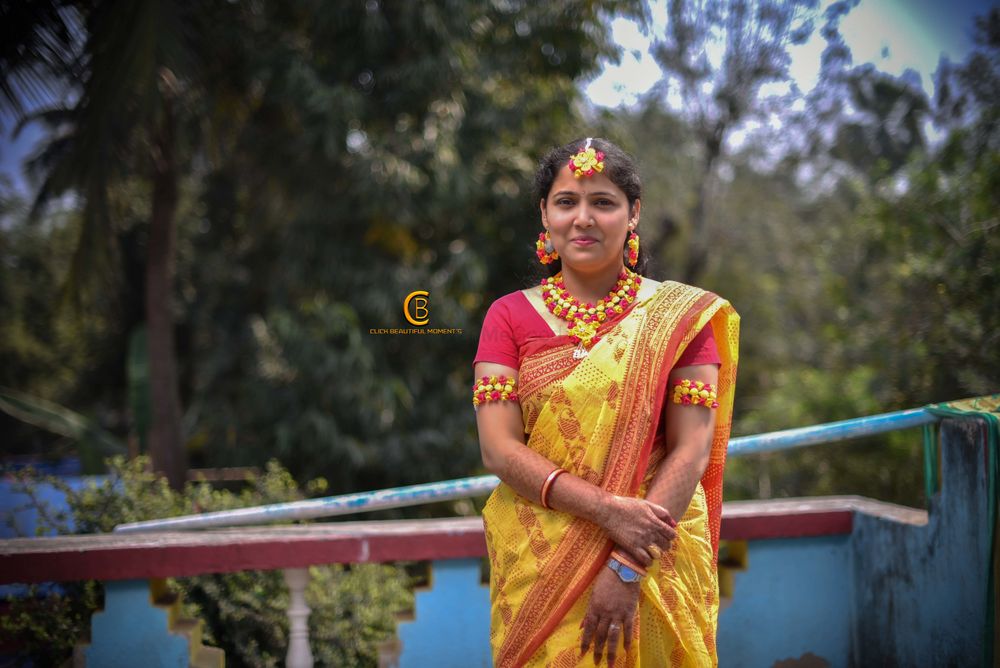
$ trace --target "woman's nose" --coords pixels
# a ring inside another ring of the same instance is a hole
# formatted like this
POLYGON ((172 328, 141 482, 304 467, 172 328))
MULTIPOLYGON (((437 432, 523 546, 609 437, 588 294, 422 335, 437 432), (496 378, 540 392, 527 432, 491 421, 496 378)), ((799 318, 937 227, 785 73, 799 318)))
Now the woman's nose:
POLYGON ((575 224, 581 227, 591 227, 594 223, 593 218, 586 204, 585 203, 581 203, 578 209, 575 224))

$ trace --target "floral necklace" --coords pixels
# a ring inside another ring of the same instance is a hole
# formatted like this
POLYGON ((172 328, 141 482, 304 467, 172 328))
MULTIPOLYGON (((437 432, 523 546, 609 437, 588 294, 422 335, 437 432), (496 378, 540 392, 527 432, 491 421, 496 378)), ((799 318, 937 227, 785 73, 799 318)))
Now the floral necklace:
POLYGON ((618 281, 610 293, 595 304, 589 303, 582 304, 567 291, 561 273, 541 281, 543 299, 549 311, 570 324, 568 333, 572 341, 578 345, 573 354, 574 359, 581 359, 587 356, 590 348, 601 339, 596 333, 600 325, 613 314, 622 314, 636 297, 642 280, 641 276, 626 268, 619 275, 618 281))

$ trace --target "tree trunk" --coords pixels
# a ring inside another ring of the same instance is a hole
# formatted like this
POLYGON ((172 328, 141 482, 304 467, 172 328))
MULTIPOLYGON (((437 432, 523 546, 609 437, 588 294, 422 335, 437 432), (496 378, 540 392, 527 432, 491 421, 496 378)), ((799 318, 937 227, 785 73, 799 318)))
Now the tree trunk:
POLYGON ((724 123, 717 123, 711 130, 705 140, 705 153, 698 193, 691 214, 692 236, 687 261, 682 279, 684 283, 694 284, 703 272, 707 263, 709 250, 708 209, 713 183, 715 166, 722 153, 723 142, 728 125, 724 123))
POLYGON ((173 489, 179 489, 184 485, 187 466, 181 431, 181 415, 172 307, 172 291, 176 234, 174 222, 178 197, 178 171, 174 149, 174 114, 170 93, 164 95, 163 114, 153 133, 153 192, 147 263, 146 307, 151 407, 151 421, 149 437, 149 449, 154 470, 165 475, 173 489))

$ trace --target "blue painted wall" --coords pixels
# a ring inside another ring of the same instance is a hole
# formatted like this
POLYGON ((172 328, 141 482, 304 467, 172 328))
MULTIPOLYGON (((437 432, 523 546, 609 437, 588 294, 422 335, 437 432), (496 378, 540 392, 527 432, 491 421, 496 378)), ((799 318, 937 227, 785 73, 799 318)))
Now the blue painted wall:
POLYGON ((432 562, 430 589, 417 592, 415 599, 415 621, 398 624, 398 636, 402 644, 399 668, 425 668, 432 665, 438 668, 489 668, 492 664, 489 636, 490 614, 488 588, 480 583, 481 560, 476 558, 432 562))
MULTIPOLYGON (((29 505, 30 497, 16 490, 18 486, 11 480, 0 480, 0 538, 28 537, 35 536, 38 523, 38 513, 36 508, 29 505)), ((46 482, 35 486, 36 497, 48 506, 47 512, 59 512, 68 513, 69 510, 64 493, 46 482)), ((74 490, 84 489, 89 484, 100 484, 107 476, 65 476, 60 479, 74 490)), ((70 516, 68 523, 70 529, 74 526, 70 516)))
POLYGON ((747 571, 735 573, 733 603, 720 614, 718 636, 720 666, 772 666, 778 660, 800 658, 808 652, 836 666, 983 666, 986 636, 986 579, 990 556, 985 441, 981 422, 945 420, 941 429, 941 490, 931 499, 927 525, 920 526, 855 512, 852 534, 840 537, 752 541, 748 544, 747 571))
POLYGON ((84 651, 86 667, 99 668, 187 668, 190 659, 188 638, 168 633, 168 610, 161 608, 152 607, 149 583, 145 580, 105 582, 105 606, 103 611, 93 614, 91 631, 91 643, 84 651))
POLYGON ((860 515, 856 516, 852 538, 853 560, 855 565, 858 620, 856 630, 856 666, 982 666, 985 647, 986 581, 989 558, 987 485, 983 428, 981 422, 945 420, 941 428, 941 490, 931 498, 928 525, 920 527, 890 522, 884 519, 860 515))
POLYGON ((720 666, 754 668, 773 665, 776 661, 801 657, 809 653, 826 660, 832 668, 847 666, 851 646, 852 586, 850 536, 841 536, 749 541, 748 546, 747 571, 735 573, 732 603, 719 614, 718 653, 720 666))
MULTIPOLYGON (((30 497, 18 491, 19 486, 13 480, 0 480, 0 539, 35 536, 39 518, 37 508, 30 504, 30 497)), ((62 491, 48 483, 42 483, 35 486, 36 498, 47 506, 46 512, 51 514, 66 513, 67 527, 72 530, 73 524, 66 498, 62 491)), ((63 476, 62 481, 74 490, 82 489, 91 483, 100 484, 107 476, 63 476)), ((30 587, 22 585, 0 585, 0 598, 25 596, 30 587)), ((52 590, 61 591, 58 584, 44 584, 40 588, 43 593, 52 590)), ((55 534, 50 530, 46 535, 55 534)))

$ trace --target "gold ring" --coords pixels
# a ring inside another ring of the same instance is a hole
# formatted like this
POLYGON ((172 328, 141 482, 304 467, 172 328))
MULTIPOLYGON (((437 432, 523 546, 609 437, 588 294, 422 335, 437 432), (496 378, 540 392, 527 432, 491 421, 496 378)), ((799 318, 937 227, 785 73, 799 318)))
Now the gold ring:
POLYGON ((662 550, 656 544, 652 544, 646 548, 654 560, 659 560, 662 554, 662 550))

